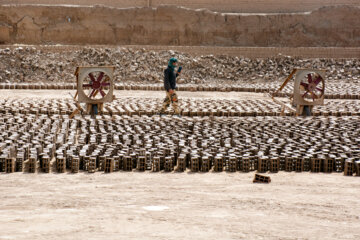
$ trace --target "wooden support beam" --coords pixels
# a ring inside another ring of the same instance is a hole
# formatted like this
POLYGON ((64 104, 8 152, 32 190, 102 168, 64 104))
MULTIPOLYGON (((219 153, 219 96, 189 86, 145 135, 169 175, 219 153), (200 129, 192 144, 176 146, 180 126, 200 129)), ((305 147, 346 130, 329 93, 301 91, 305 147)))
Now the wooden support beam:
MULTIPOLYGON (((267 95, 270 95, 270 96, 274 102, 282 106, 282 108, 284 108, 285 111, 285 107, 286 108, 291 111, 294 112, 296 112, 296 109, 294 109, 291 107, 282 102, 283 101, 277 100, 277 99, 269 94, 267 95)), ((284 112, 282 109, 282 114, 284 112)))
POLYGON ((297 69, 293 69, 293 71, 291 73, 283 83, 279 89, 271 95, 274 96, 272 97, 276 96, 276 94, 282 90, 287 84, 291 79, 295 73, 296 73, 297 69))
POLYGON ((77 114, 81 111, 79 109, 75 109, 74 112, 68 117, 71 119, 77 114))

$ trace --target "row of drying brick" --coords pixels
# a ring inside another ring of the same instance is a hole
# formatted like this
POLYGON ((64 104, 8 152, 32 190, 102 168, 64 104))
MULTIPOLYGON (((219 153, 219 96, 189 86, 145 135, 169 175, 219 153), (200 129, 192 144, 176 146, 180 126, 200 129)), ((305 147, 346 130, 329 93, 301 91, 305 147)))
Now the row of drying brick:
MULTIPOLYGON (((256 84, 244 82, 244 83, 229 85, 225 84, 207 85, 183 84, 176 88, 180 91, 195 91, 218 92, 243 92, 266 93, 270 91, 275 91, 281 84, 276 85, 267 83, 260 84, 256 84)), ((76 84, 68 83, 0 83, 0 89, 16 89, 55 90, 72 90, 76 89, 76 84)), ((349 88, 342 86, 340 87, 338 83, 334 84, 327 84, 327 90, 325 96, 326 99, 360 99, 360 95, 358 92, 358 86, 354 84, 349 88)), ((146 91, 164 91, 162 84, 151 85, 145 84, 114 84, 114 90, 123 90, 146 91)), ((276 94, 277 97, 288 97, 292 95, 292 88, 289 87, 283 91, 276 94)))
MULTIPOLYGON (((56 171, 60 173, 64 173, 68 170, 75 174, 81 170, 93 173, 96 171, 103 171, 107 173, 120 170, 127 171, 134 171, 132 170, 144 171, 149 170, 155 172, 163 171, 167 172, 176 171, 182 172, 188 169, 192 172, 210 172, 208 171, 220 172, 224 171, 233 172, 239 171, 244 172, 248 172, 256 170, 262 173, 269 171, 273 173, 283 170, 289 172, 293 171, 298 172, 308 171, 315 172, 323 172, 327 173, 344 171, 344 175, 349 176, 355 175, 360 177, 360 160, 349 159, 347 160, 322 159, 318 158, 307 159, 297 158, 286 158, 284 162, 277 158, 268 159, 260 158, 256 159, 244 158, 240 160, 235 158, 224 159, 220 157, 216 157, 213 159, 209 157, 200 158, 200 157, 191 158, 180 156, 155 157, 148 161, 146 156, 140 156, 136 157, 126 156, 122 157, 118 156, 110 157, 73 157, 69 158, 59 157, 54 162, 56 171)), ((35 173, 38 169, 43 172, 49 173, 52 165, 49 156, 44 156, 39 159, 31 158, 25 161, 21 158, 0 158, 0 172, 12 173, 25 171, 31 173, 35 173)))

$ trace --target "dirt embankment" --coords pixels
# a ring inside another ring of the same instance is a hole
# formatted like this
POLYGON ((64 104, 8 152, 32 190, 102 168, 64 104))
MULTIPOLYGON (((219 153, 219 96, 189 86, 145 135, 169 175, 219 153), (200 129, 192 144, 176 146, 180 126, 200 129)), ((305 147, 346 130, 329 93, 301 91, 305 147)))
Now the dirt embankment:
POLYGON ((101 4, 107 6, 119 8, 138 7, 158 7, 162 5, 166 5, 181 6, 194 9, 206 8, 212 11, 223 12, 261 13, 289 13, 310 11, 321 7, 339 5, 360 6, 360 2, 357 0, 221 0, 223 1, 215 0, 198 0, 194 1, 186 0, 100 0, 102 1, 96 0, 0 0, 0 4, 36 4, 59 5, 75 5, 88 6, 101 4))
POLYGON ((200 45, 213 46, 263 46, 314 47, 319 46, 360 47, 360 7, 341 6, 321 8, 310 13, 292 14, 257 14, 253 15, 216 13, 206 10, 195 10, 166 6, 155 8, 137 8, 121 9, 97 6, 93 7, 46 6, 18 6, 0 6, 0 43, 52 44, 101 44, 180 45, 196 46, 200 45))

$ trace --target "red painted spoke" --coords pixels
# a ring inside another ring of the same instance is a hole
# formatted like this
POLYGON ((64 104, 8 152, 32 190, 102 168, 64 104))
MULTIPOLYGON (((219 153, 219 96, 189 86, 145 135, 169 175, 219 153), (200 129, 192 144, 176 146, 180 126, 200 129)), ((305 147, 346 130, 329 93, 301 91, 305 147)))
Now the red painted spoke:
POLYGON ((89 96, 91 98, 95 92, 96 90, 97 89, 93 89, 89 96))
POLYGON ((316 90, 323 92, 323 89, 316 87, 316 90))
POLYGON ((318 98, 317 95, 316 95, 312 92, 311 91, 313 101, 314 101, 316 97, 316 100, 318 98))
POLYGON ((97 80, 99 83, 102 79, 104 75, 104 72, 101 72, 97 79, 97 80))
POLYGON ((83 87, 92 87, 92 84, 83 84, 83 87))
POLYGON ((302 96, 303 99, 305 96, 309 91, 307 90, 302 96))
POLYGON ((309 84, 302 82, 299 84, 307 89, 309 85, 309 84))
POLYGON ((314 82, 315 84, 316 87, 321 81, 323 79, 321 77, 317 77, 319 78, 316 78, 314 82))
POLYGON ((92 82, 95 82, 96 81, 95 78, 92 73, 89 73, 89 76, 92 82))
POLYGON ((311 83, 312 83, 312 78, 311 74, 306 75, 308 76, 308 82, 311 83))
POLYGON ((105 82, 101 83, 101 86, 110 86, 110 83, 106 83, 105 82))
POLYGON ((106 95, 104 91, 103 91, 101 88, 100 93, 102 96, 103 97, 106 95))

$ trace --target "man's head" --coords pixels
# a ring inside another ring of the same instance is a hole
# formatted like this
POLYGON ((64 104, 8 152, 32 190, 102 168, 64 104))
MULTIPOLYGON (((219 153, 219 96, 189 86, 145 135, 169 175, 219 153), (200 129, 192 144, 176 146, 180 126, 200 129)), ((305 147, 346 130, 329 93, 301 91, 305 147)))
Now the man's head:
POLYGON ((176 66, 177 66, 178 59, 177 61, 177 59, 173 57, 173 58, 170 59, 168 65, 169 67, 174 68, 176 66))

